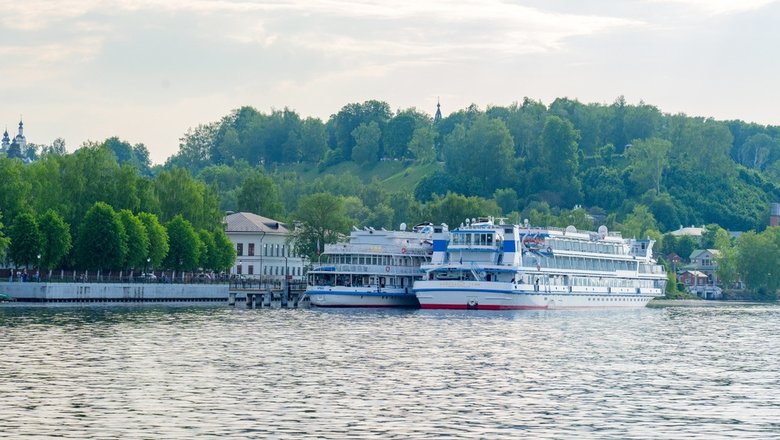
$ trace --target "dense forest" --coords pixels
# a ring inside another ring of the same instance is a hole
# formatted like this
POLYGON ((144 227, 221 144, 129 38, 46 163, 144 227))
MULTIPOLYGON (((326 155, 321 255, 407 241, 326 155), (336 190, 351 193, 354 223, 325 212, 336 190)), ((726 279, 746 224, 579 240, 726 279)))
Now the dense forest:
MULTIPOLYGON (((495 202, 505 217, 531 209, 554 213, 580 206, 597 218, 611 214, 620 222, 638 206, 647 207, 663 233, 683 226, 715 223, 729 230, 763 229, 768 220, 769 202, 780 200, 780 127, 667 114, 648 104, 629 105, 620 97, 611 105, 582 103, 564 98, 547 105, 528 99, 507 107, 492 106, 483 111, 473 105, 436 121, 428 114, 412 108, 393 112, 387 103, 378 101, 348 104, 325 122, 315 118, 303 118, 289 108, 264 114, 250 107, 239 109, 219 121, 191 129, 182 139, 179 152, 168 160, 164 168, 182 167, 219 190, 223 209, 242 209, 236 190, 253 171, 270 178, 269 204, 282 207, 266 212, 281 217, 295 210, 300 196, 321 191, 357 198, 372 211, 380 204, 398 210, 387 198, 395 193, 378 171, 387 160, 403 164, 396 170, 414 181, 404 182, 402 194, 413 193, 415 203, 425 204, 451 193, 495 202), (319 171, 303 183, 299 170, 314 167, 319 171), (361 171, 344 174, 344 169, 361 171), (378 198, 369 189, 381 192, 378 198), (346 163, 356 167, 338 167, 346 163)), ((354 218, 360 222, 369 220, 391 226, 377 218, 354 218)))
MULTIPOLYGON (((713 229, 762 232, 768 223, 770 202, 780 201, 780 127, 665 113, 646 103, 629 104, 621 97, 611 104, 585 104, 563 97, 548 105, 526 98, 520 103, 481 109, 474 105, 439 118, 414 108, 393 111, 388 103, 374 100, 346 105, 326 121, 302 116, 290 109, 263 112, 245 106, 216 121, 191 128, 181 139, 179 151, 163 165, 151 166, 147 148, 112 138, 65 155, 62 141, 16 153, 24 160, 4 158, 0 164, 0 210, 8 220, 25 211, 40 214, 53 207, 69 225, 76 225, 95 202, 102 201, 118 210, 152 213, 166 223, 178 214, 197 228, 216 229, 224 211, 248 211, 309 227, 299 229, 298 252, 313 254, 316 241, 331 242, 353 225, 392 228, 404 222, 434 221, 456 226, 469 216, 492 215, 518 222, 526 218, 533 224, 593 229, 602 223, 631 237, 648 236, 659 238, 683 225, 711 225, 713 229)), ((671 237, 662 249, 686 257, 687 242, 679 250, 671 237)))

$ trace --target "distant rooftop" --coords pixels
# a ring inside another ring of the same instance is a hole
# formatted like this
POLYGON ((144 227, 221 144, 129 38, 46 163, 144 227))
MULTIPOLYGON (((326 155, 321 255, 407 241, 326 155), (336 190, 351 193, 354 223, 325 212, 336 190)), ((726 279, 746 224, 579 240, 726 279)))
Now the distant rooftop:
POLYGON ((688 227, 682 227, 681 225, 680 229, 670 232, 671 235, 676 236, 686 236, 686 235, 690 236, 701 237, 706 228, 702 227, 696 227, 692 226, 688 227))
POLYGON ((225 218, 226 232, 263 232, 277 234, 287 234, 290 232, 286 224, 273 219, 267 218, 256 214, 245 212, 240 212, 227 215, 225 218))

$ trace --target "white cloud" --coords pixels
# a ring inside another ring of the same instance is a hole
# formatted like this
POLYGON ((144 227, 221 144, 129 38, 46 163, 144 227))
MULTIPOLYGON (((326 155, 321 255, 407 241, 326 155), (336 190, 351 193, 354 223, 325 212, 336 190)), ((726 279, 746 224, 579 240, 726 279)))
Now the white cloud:
POLYGON ((709 15, 723 15, 746 12, 760 9, 773 3, 776 3, 777 0, 682 0, 647 0, 652 3, 666 3, 684 6, 697 10, 709 15))

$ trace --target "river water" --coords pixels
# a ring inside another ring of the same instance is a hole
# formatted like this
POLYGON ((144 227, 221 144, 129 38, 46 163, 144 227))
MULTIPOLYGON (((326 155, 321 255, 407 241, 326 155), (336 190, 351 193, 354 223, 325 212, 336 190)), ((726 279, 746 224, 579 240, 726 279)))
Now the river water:
POLYGON ((691 438, 780 438, 780 306, 723 304, 709 307, 673 307, 633 310, 485 312, 481 311, 251 310, 212 306, 178 307, 0 307, 0 438, 51 437, 74 438, 375 438, 379 439, 528 438, 691 438))

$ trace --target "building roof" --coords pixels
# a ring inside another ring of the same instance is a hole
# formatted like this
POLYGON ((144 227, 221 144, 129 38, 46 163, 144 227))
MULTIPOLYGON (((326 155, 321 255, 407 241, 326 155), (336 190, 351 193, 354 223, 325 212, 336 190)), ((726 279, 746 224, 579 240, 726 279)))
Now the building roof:
POLYGON ((700 271, 692 270, 687 270, 683 272, 683 274, 688 273, 696 277, 703 278, 708 278, 708 275, 700 271))
POLYGON ((286 224, 273 219, 260 216, 252 213, 244 212, 228 214, 225 218, 226 229, 224 230, 228 233, 233 232, 251 232, 258 233, 262 232, 276 234, 289 234, 290 231, 286 224))
POLYGON ((683 236, 687 235, 697 237, 701 237, 705 229, 706 228, 700 227, 702 228, 693 226, 689 227, 682 227, 681 225, 680 229, 670 232, 671 235, 676 236, 683 236))
POLYGON ((691 254, 689 258, 689 260, 693 260, 698 258, 700 256, 706 252, 708 252, 712 255, 716 257, 720 255, 720 251, 717 249, 695 249, 691 254))

